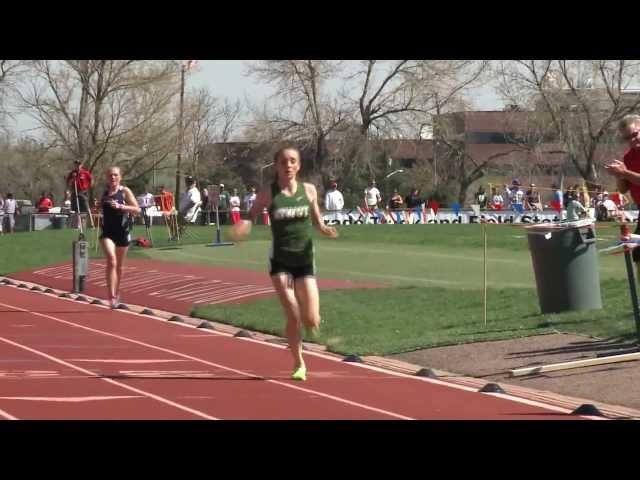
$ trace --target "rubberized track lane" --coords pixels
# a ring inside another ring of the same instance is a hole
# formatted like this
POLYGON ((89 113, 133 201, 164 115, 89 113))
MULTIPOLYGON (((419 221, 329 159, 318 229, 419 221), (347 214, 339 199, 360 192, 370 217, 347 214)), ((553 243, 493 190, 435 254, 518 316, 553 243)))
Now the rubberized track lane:
MULTIPOLYGON (((59 370, 61 378, 0 378, 1 397, 62 395, 81 397, 108 395, 94 385, 110 380, 119 383, 107 385, 110 396, 157 396, 155 400, 147 398, 143 408, 133 407, 134 402, 142 402, 141 397, 75 402, 65 418, 126 418, 137 411, 145 414, 137 418, 187 418, 190 409, 198 413, 189 418, 270 419, 390 419, 407 418, 430 419, 529 419, 575 418, 547 409, 489 395, 457 389, 432 381, 405 376, 344 363, 313 354, 305 355, 310 372, 309 381, 302 383, 289 381, 290 353, 280 346, 235 338, 147 317, 1 286, 0 358, 18 359, 15 347, 6 342, 13 342, 41 353, 35 370, 59 370), (43 363, 42 353, 87 372, 70 373, 64 366, 43 363), (7 381, 22 385, 9 395, 5 394, 7 381), (158 397, 185 408, 171 407, 158 397), (127 391, 124 387, 140 390, 143 394, 127 391), (9 312, 22 309, 31 312, 9 312), (108 412, 98 409, 101 404, 108 412)), ((60 402, 14 400, 0 399, 0 409, 19 418, 50 418, 60 402)), ((21 364, 8 362, 1 369, 25 369, 21 364)))

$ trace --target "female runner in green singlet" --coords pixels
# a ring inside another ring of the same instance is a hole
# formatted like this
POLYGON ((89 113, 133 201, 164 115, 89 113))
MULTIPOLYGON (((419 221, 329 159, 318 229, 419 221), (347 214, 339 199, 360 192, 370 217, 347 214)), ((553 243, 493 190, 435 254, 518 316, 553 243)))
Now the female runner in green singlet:
POLYGON ((272 281, 287 318, 286 332, 294 363, 292 378, 296 380, 306 380, 306 368, 302 355, 302 347, 301 324, 314 333, 318 330, 320 321, 319 302, 319 294, 315 274, 314 249, 311 234, 312 222, 321 233, 331 238, 337 238, 336 228, 325 226, 318 205, 316 188, 311 184, 298 182, 297 175, 301 166, 299 150, 291 147, 281 148, 275 155, 274 162, 277 171, 276 180, 269 189, 264 189, 258 194, 249 214, 250 220, 243 221, 233 226, 230 233, 234 240, 242 240, 249 235, 253 221, 264 208, 268 208, 270 216, 273 241, 270 257, 270 273, 272 281))

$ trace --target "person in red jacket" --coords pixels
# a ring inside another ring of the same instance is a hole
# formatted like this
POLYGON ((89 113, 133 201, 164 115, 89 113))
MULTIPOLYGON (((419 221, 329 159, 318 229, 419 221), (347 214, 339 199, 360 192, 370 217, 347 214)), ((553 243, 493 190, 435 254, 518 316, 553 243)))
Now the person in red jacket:
MULTIPOLYGON (((90 213, 89 198, 89 191, 92 185, 93 178, 91 172, 83 167, 80 161, 76 160, 74 163, 75 167, 67 177, 67 184, 71 192, 72 198, 71 210, 78 210, 83 213, 90 213), (76 189, 77 191, 77 198, 76 195, 76 189)), ((92 229, 94 226, 92 216, 89 215, 92 229)))
POLYGON ((51 199, 44 193, 46 192, 42 192, 40 198, 37 203, 37 212, 40 213, 49 213, 50 208, 53 208, 53 203, 51 199))

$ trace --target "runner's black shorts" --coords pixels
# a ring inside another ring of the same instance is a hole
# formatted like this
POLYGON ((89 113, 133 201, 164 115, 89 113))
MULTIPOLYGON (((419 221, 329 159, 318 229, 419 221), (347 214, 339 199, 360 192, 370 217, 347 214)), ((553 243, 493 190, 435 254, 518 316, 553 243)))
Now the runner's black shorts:
POLYGON ((102 234, 100 235, 100 239, 107 238, 111 239, 117 247, 128 247, 130 243, 130 236, 129 231, 121 229, 116 230, 103 230, 102 234))
POLYGON ((270 260, 270 267, 269 271, 271 276, 276 275, 281 273, 285 273, 293 277, 294 280, 305 277, 315 277, 315 267, 313 263, 314 262, 300 266, 288 266, 272 258, 270 260))

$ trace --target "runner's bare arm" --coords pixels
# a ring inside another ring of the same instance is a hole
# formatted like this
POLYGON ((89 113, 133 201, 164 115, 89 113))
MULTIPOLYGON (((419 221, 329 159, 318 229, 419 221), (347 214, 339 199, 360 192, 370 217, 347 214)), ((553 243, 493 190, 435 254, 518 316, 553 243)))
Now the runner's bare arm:
POLYGON ((141 210, 135 197, 132 192, 128 187, 124 187, 125 204, 121 204, 119 208, 122 210, 130 212, 134 215, 138 215, 141 210))
POLYGON ((317 199, 317 191, 314 185, 308 183, 304 183, 305 192, 311 204, 311 212, 310 212, 312 221, 318 230, 324 235, 331 238, 336 238, 338 235, 337 230, 333 227, 326 226, 322 218, 317 199))
POLYGON ((230 237, 235 241, 239 241, 245 239, 250 234, 252 225, 256 218, 264 209, 269 207, 271 203, 271 193, 269 189, 265 189, 260 191, 257 195, 254 203, 248 214, 250 220, 243 220, 232 226, 229 232, 230 237))

